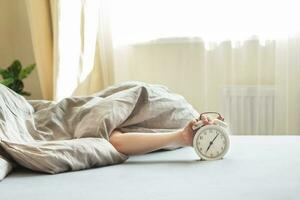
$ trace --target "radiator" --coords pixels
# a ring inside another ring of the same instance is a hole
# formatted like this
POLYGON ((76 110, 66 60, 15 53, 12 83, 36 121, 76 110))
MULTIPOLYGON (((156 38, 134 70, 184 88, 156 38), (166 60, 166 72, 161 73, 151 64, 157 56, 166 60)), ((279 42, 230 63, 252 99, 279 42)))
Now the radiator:
POLYGON ((232 134, 245 135, 264 135, 273 134, 274 130, 274 109, 275 91, 274 87, 270 86, 226 86, 222 88, 221 97, 221 111, 225 117, 225 121, 229 123, 232 134))

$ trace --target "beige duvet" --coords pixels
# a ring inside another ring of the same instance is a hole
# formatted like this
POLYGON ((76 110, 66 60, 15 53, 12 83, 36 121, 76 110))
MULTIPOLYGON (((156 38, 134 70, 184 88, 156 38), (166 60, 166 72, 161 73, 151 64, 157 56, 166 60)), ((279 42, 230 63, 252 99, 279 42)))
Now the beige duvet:
POLYGON ((11 163, 13 162, 33 170, 49 173, 57 173, 70 170, 79 170, 99 166, 115 164, 124 162, 128 157, 120 153, 110 144, 108 140, 111 133, 115 128, 120 128, 127 132, 139 131, 150 132, 167 131, 182 128, 187 122, 196 117, 198 117, 198 113, 186 101, 182 96, 172 93, 165 87, 157 85, 152 85, 139 82, 128 82, 110 87, 105 90, 90 96, 82 97, 70 97, 57 102, 39 100, 31 101, 27 101, 21 96, 0 84, 0 136, 1 140, 0 157, 0 179, 4 177, 12 168, 11 163))

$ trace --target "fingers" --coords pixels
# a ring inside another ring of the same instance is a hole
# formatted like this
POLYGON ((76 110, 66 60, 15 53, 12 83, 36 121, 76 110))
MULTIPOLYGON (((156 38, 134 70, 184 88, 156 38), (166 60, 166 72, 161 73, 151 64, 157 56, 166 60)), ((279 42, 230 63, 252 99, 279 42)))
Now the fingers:
POLYGON ((214 123, 214 119, 213 121, 211 118, 204 115, 202 115, 200 119, 196 119, 197 123, 198 121, 202 121, 204 125, 210 125, 214 123))
POLYGON ((189 128, 190 127, 192 127, 196 125, 197 124, 197 120, 195 119, 191 121, 188 123, 189 128))
POLYGON ((204 115, 202 115, 200 119, 201 120, 207 120, 207 117, 204 115))

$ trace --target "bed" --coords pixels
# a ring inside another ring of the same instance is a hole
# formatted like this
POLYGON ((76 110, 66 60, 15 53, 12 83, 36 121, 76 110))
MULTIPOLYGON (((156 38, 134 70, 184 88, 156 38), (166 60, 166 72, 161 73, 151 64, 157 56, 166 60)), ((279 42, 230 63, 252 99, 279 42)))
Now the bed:
POLYGON ((224 159, 217 161, 199 161, 192 147, 188 147, 170 151, 161 151, 139 156, 132 156, 123 164, 97 168, 87 170, 50 175, 38 173, 23 169, 19 169, 0 182, 0 200, 42 200, 65 199, 80 200, 84 199, 129 200, 153 199, 157 200, 168 199, 208 199, 212 200, 227 199, 237 199, 242 200, 246 199, 279 200, 286 199, 293 200, 300 199, 300 136, 231 136, 232 145, 230 151, 224 159))

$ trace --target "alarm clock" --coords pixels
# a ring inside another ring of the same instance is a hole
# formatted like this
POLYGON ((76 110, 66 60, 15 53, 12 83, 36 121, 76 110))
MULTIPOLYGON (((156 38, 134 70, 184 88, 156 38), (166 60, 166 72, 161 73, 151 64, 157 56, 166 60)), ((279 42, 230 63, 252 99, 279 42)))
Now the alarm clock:
POLYGON ((224 122, 224 118, 220 114, 216 112, 206 112, 201 114, 197 123, 192 127, 195 134, 193 141, 193 146, 198 156, 203 160, 217 160, 223 158, 226 153, 228 152, 230 144, 229 133, 229 129, 228 125, 224 122), (219 118, 217 118, 212 121, 203 116, 207 114, 217 114, 219 118))

